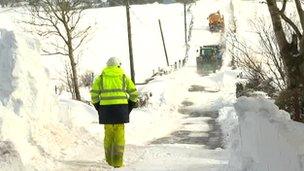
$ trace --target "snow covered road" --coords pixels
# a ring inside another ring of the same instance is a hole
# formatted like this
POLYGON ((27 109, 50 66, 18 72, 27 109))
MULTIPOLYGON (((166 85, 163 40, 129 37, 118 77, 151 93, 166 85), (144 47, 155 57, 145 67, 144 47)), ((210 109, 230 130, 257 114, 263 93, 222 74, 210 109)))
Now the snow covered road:
POLYGON ((183 122, 183 126, 178 130, 177 130, 166 137, 160 138, 152 142, 152 144, 194 144, 203 145, 209 149, 214 149, 223 147, 222 136, 222 132, 220 126, 216 120, 218 117, 218 111, 204 111, 203 109, 194 111, 187 108, 192 106, 194 103, 190 101, 183 101, 182 106, 178 111, 186 116, 185 117, 182 122, 183 122))
POLYGON ((135 163, 119 170, 143 170, 147 171, 164 170, 162 171, 169 170, 187 170, 191 171, 198 170, 196 171, 207 170, 217 170, 227 163, 227 159, 224 154, 222 150, 206 150, 203 146, 197 145, 187 145, 176 144, 172 145, 151 145, 144 147, 142 147, 144 152, 140 159, 135 163))
MULTIPOLYGON (((178 104, 176 116, 180 121, 175 125, 175 129, 166 135, 161 137, 157 137, 146 143, 141 145, 137 145, 127 144, 125 151, 125 167, 116 170, 145 170, 149 171, 160 170, 219 170, 228 164, 228 153, 224 148, 221 126, 217 123, 218 111, 222 107, 233 103, 234 95, 233 89, 225 89, 225 82, 230 82, 234 72, 220 72, 207 76, 202 77, 196 73, 196 68, 192 66, 188 66, 167 76, 166 80, 170 80, 170 84, 164 80, 164 84, 174 86, 168 88, 163 98, 167 98, 165 103, 173 102, 174 95, 169 100, 167 94, 182 92, 183 99, 177 100, 175 99, 178 104)), ((72 157, 76 160, 63 162, 62 169, 67 170, 111 170, 111 168, 105 164, 102 143, 98 146, 88 150, 93 152, 88 154, 86 149, 79 153, 82 159, 77 160, 77 157, 72 157)), ((151 129, 146 134, 152 133, 161 127, 165 127, 164 122, 160 125, 157 121, 152 123, 155 130, 151 129)), ((156 80, 151 82, 149 86, 153 88, 153 84, 159 84, 163 81, 156 80)), ((132 139, 127 132, 126 139, 132 139)), ((138 112, 135 111, 134 116, 138 112)), ((129 125, 133 125, 132 121, 129 125)), ((100 141, 103 139, 100 136, 100 141)))
MULTIPOLYGON (((218 170, 228 163, 227 152, 221 147, 224 147, 222 139, 222 134, 220 126, 217 122, 218 112, 215 106, 211 108, 208 106, 216 101, 218 103, 222 96, 214 94, 219 94, 222 92, 213 91, 209 92, 198 90, 193 92, 192 90, 191 80, 186 80, 189 85, 188 92, 186 95, 187 98, 183 101, 178 111, 184 115, 183 119, 181 119, 181 126, 175 131, 166 137, 162 137, 152 141, 151 144, 144 147, 144 155, 135 163, 123 169, 124 170, 192 170, 218 170), (201 99, 210 99, 205 101, 205 105, 201 105, 201 99), (201 98, 190 98, 194 96, 201 98), (216 96, 213 98, 209 97, 216 96)), ((186 78, 192 78, 197 76, 193 67, 181 69, 180 73, 187 72, 194 74, 186 78)))
MULTIPOLYGON (((223 134, 220 126, 217 121, 220 109, 225 106, 231 106, 235 101, 235 82, 238 72, 225 69, 213 74, 206 76, 201 76, 196 73, 196 64, 195 60, 199 46, 210 44, 215 44, 221 42, 223 34, 209 32, 206 17, 212 12, 217 11, 219 7, 225 12, 228 4, 218 2, 211 5, 208 0, 197 1, 197 3, 191 12, 194 17, 193 22, 192 38, 190 42, 189 59, 187 66, 168 75, 156 78, 147 85, 139 88, 142 92, 152 92, 153 95, 147 108, 137 109, 131 113, 131 123, 127 125, 126 134, 126 139, 127 143, 125 151, 125 167, 116 170, 137 170, 141 171, 184 170, 194 171, 211 170, 220 170, 228 164, 229 154, 223 147, 225 147, 223 134), (201 10, 207 3, 210 8, 207 10, 201 10)), ((97 156, 88 157, 89 161, 87 162, 81 160, 75 163, 69 163, 70 170, 80 169, 83 170, 113 170, 105 164, 103 150, 103 148, 94 150, 97 156), (101 166, 95 167, 96 163, 91 161, 96 161, 96 157, 101 166)), ((102 141, 102 133, 100 138, 102 141)))

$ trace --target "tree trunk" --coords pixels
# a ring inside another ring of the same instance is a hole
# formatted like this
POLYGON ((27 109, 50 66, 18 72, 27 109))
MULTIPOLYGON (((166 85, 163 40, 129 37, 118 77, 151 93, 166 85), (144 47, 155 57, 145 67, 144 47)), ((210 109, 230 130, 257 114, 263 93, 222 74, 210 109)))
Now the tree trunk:
POLYGON ((66 18, 66 15, 63 11, 61 14, 62 18, 62 22, 64 26, 66 32, 67 40, 66 42, 65 42, 68 47, 68 54, 70 61, 70 63, 72 71, 72 79, 74 91, 76 99, 76 100, 81 101, 81 96, 79 91, 78 78, 77 72, 76 65, 74 57, 74 52, 72 40, 73 40, 72 35, 72 29, 69 27, 68 22, 66 18))
POLYGON ((295 97, 293 102, 294 106, 294 115, 295 115, 294 119, 298 121, 300 120, 300 101, 298 95, 301 93, 297 92, 302 89, 303 91, 304 79, 304 57, 301 53, 304 49, 298 49, 302 47, 298 46, 299 39, 296 35, 292 35, 292 42, 290 43, 286 40, 286 35, 282 26, 282 23, 278 7, 277 8, 276 0, 267 0, 268 8, 271 16, 274 32, 280 49, 280 53, 282 57, 287 76, 287 89, 295 93, 291 95, 295 97))
POLYGON ((73 86, 75 94, 76 100, 77 100, 81 101, 81 97, 80 95, 78 81, 78 77, 76 67, 76 63, 75 63, 73 51, 72 45, 71 43, 68 47, 69 55, 70 63, 72 71, 72 78, 73 86))
POLYGON ((70 63, 72 71, 72 79, 74 92, 75 94, 76 100, 81 101, 81 97, 80 95, 78 81, 78 77, 77 73, 76 64, 74 58, 74 50, 72 45, 72 41, 71 32, 69 30, 65 30, 67 31, 67 35, 68 43, 67 41, 69 60, 70 58, 70 63))
POLYGON ((281 52, 285 52, 283 51, 286 50, 288 51, 288 46, 287 48, 288 43, 286 39, 286 36, 284 32, 282 24, 280 15, 279 14, 279 10, 276 3, 276 0, 267 0, 267 3, 270 14, 272 21, 272 23, 275 35, 276 38, 281 52))
POLYGON ((294 110, 294 118, 292 118, 296 121, 300 121, 301 120, 300 115, 301 115, 300 108, 300 101, 299 94, 302 94, 299 92, 301 89, 301 85, 303 85, 303 73, 300 68, 301 67, 301 63, 298 62, 297 58, 293 57, 294 56, 289 54, 289 55, 285 53, 284 56, 282 55, 284 62, 285 64, 286 62, 287 76, 288 80, 287 85, 287 89, 292 90, 293 94, 291 94, 294 98, 293 102, 294 110))

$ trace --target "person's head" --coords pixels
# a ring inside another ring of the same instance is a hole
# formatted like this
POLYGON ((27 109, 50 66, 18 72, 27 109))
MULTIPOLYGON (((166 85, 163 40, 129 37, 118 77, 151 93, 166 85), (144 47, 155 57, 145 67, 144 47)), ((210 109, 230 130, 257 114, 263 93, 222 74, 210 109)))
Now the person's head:
POLYGON ((121 60, 120 62, 119 58, 115 57, 110 57, 107 62, 107 64, 106 62, 107 66, 119 66, 120 68, 121 64, 121 60))

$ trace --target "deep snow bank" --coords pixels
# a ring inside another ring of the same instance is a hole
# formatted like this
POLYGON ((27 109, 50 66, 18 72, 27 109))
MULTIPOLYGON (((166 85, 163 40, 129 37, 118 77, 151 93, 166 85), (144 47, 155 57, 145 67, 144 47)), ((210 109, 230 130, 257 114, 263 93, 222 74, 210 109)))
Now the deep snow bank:
POLYGON ((235 107, 238 118, 238 126, 234 130, 234 141, 231 142, 231 148, 233 151, 233 155, 230 161, 231 170, 248 170, 271 171, 282 171, 289 170, 298 171, 303 170, 304 157, 304 139, 303 135, 304 129, 304 125, 291 120, 288 113, 282 111, 269 100, 262 98, 250 98, 242 97, 237 100, 235 107))
MULTIPOLYGON (((37 45, 35 41, 29 41, 30 39, 17 38, 17 35, 10 31, 0 29, 0 77, 1 81, 0 88, 0 101, 2 105, 0 109, 1 116, 0 117, 1 123, 0 127, 1 133, 1 141, 5 141, 12 142, 19 153, 23 163, 35 162, 36 160, 34 156, 39 156, 39 151, 33 144, 35 133, 33 127, 39 127, 38 120, 42 123, 48 120, 56 119, 56 113, 52 109, 52 105, 55 103, 50 93, 49 93, 46 79, 47 77, 38 60, 37 45), (46 87, 43 89, 40 87, 46 87)), ((42 158, 39 162, 46 162, 42 158)))
POLYGON ((1 47, 0 56, 0 82, 1 80, 0 89, 0 101, 5 107, 13 111, 18 115, 24 117, 32 117, 32 119, 55 119, 56 115, 54 114, 50 115, 50 112, 55 112, 57 103, 53 94, 53 90, 51 89, 47 75, 39 60, 39 44, 34 40, 16 35, 14 32, 0 29, 0 49, 1 47))
MULTIPOLYGON (((90 145, 95 139, 88 135, 86 130, 74 127, 75 124, 69 125, 64 121, 73 119, 63 119, 67 116, 71 116, 71 111, 59 106, 59 101, 54 95, 54 90, 50 87, 48 75, 40 62, 39 43, 32 39, 11 31, 0 29, 0 123, 0 142, 6 143, 0 151, 14 151, 17 153, 11 153, 14 160, 19 161, 15 156, 20 156, 21 164, 4 166, 0 163, 1 167, 7 168, 13 170, 13 168, 20 168, 24 164, 25 169, 52 170, 56 168, 57 161, 64 159, 64 155, 70 156, 74 153, 75 149, 84 144, 90 145), (4 149, 7 147, 13 147, 10 149, 4 149), (84 138, 87 142, 82 142, 84 138), (8 145, 11 143, 13 146, 8 145)), ((0 155, 0 161, 6 161, 11 158, 4 155, 0 155)))

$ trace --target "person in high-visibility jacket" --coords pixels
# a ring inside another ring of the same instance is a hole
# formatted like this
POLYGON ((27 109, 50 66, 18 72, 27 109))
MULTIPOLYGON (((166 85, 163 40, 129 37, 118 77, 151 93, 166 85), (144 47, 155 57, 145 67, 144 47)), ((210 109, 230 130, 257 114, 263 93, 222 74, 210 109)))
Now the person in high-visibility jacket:
POLYGON ((111 57, 107 62, 107 66, 103 70, 101 74, 95 79, 92 85, 91 92, 91 99, 94 106, 98 112, 99 118, 99 123, 104 125, 105 132, 104 143, 105 154, 107 163, 115 168, 123 166, 123 156, 125 143, 124 130, 124 123, 129 123, 129 114, 133 108, 138 106, 138 92, 134 84, 131 79, 126 76, 122 68, 119 59, 115 57, 111 57))

